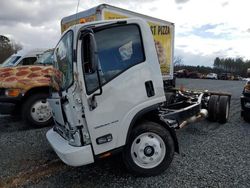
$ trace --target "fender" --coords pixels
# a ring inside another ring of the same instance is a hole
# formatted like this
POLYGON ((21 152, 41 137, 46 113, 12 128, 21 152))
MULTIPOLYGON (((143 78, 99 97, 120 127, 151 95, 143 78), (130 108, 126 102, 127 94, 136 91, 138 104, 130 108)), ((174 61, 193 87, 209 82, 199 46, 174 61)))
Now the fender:
POLYGON ((179 153, 179 146, 177 136, 175 130, 169 126, 166 122, 160 119, 159 115, 159 111, 158 109, 160 104, 155 104, 157 105, 150 106, 140 111, 135 115, 130 124, 128 131, 126 140, 126 144, 128 143, 128 139, 133 129, 137 124, 137 122, 141 121, 142 120, 147 120, 155 122, 161 125, 167 129, 172 137, 174 142, 175 148, 175 152, 179 153))

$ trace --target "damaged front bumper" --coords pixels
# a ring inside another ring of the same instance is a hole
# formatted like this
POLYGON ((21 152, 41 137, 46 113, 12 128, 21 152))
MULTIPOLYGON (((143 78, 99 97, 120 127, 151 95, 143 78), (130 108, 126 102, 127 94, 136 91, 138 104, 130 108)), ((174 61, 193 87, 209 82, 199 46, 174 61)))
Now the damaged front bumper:
POLYGON ((62 137, 56 132, 52 129, 50 129, 46 134, 47 139, 54 150, 62 161, 68 165, 73 166, 80 166, 92 163, 94 162, 94 158, 93 153, 91 146, 92 145, 87 145, 79 147, 77 147, 69 145, 68 141, 66 140, 62 137))

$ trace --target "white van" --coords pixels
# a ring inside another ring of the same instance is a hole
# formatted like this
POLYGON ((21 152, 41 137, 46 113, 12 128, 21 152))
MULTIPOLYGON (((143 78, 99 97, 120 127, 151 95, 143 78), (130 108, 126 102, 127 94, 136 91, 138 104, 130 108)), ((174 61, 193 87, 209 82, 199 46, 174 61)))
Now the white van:
POLYGON ((23 50, 17 53, 12 55, 1 64, 0 67, 10 67, 24 65, 33 65, 34 63, 37 59, 46 49, 36 49, 28 51, 23 51, 23 50))

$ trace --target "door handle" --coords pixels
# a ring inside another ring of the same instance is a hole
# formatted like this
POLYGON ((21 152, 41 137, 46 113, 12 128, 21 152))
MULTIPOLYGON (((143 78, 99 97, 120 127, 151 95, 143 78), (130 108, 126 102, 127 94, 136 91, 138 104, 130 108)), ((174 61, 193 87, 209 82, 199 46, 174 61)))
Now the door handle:
POLYGON ((146 92, 148 97, 151 97, 155 95, 154 86, 153 87, 153 83, 150 79, 150 81, 146 81, 145 84, 146 92))

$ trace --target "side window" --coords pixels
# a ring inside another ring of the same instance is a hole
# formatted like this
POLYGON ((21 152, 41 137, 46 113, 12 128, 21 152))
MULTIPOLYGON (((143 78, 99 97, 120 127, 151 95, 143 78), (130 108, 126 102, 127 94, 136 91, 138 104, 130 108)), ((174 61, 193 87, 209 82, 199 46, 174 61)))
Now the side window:
MULTIPOLYGON (((142 42, 139 26, 132 24, 131 25, 115 26, 106 28, 95 32, 95 38, 97 46, 98 52, 98 69, 100 77, 100 80, 103 85, 131 67, 145 61, 145 57, 142 42)), ((88 36, 85 36, 83 43, 83 66, 86 85, 87 93, 89 94, 95 91, 98 87, 98 81, 97 72, 91 72, 89 60, 90 62, 89 41, 88 36)))
POLYGON ((55 49, 55 67, 59 69, 62 74, 61 83, 61 89, 65 89, 69 87, 72 84, 73 80, 73 33, 72 31, 68 31, 63 37, 58 44, 55 49))
POLYGON ((19 64, 20 65, 33 65, 34 63, 37 59, 36 57, 26 57, 28 58, 24 58, 19 64))
POLYGON ((126 25, 109 28, 96 32, 95 35, 98 51, 99 60, 100 66, 100 71, 101 79, 103 84, 109 81, 121 73, 133 66, 140 63, 145 61, 145 58, 140 31, 138 26, 134 24, 130 25, 126 25))

